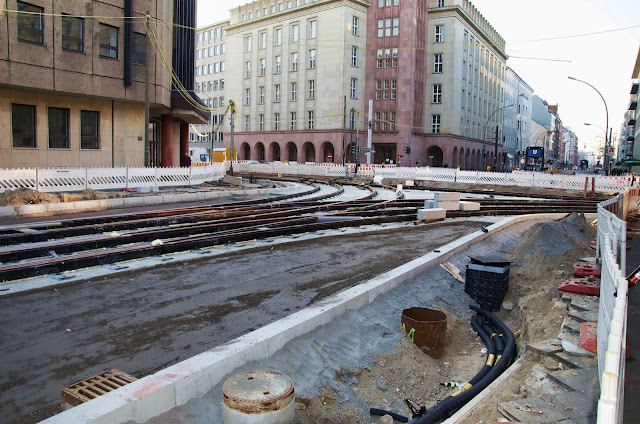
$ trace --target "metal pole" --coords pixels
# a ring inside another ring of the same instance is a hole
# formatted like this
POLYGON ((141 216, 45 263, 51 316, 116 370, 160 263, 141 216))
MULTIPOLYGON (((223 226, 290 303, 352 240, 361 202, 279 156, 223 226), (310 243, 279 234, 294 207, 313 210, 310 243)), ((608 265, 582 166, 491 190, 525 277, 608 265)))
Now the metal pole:
POLYGON ((346 118, 347 120, 346 111, 346 96, 345 94, 343 101, 343 121, 342 142, 342 166, 346 165, 345 164, 345 158, 346 154, 345 150, 346 136, 346 118))
POLYGON ((368 132, 367 149, 368 147, 367 156, 367 165, 371 165, 371 159, 372 137, 372 123, 373 103, 373 99, 369 99, 369 113, 368 128, 368 132))
MULTIPOLYGON (((144 87, 144 112, 145 116, 144 129, 144 165, 145 167, 150 165, 150 151, 148 131, 149 119, 149 69, 151 61, 148 58, 145 66, 144 87)), ((150 24, 148 19, 149 11, 146 12, 145 22, 146 38, 145 36, 146 50, 147 52, 151 52, 149 37, 147 26, 150 24)))
POLYGON ((497 171, 497 166, 498 146, 498 135, 499 127, 500 126, 496 125, 495 138, 495 147, 494 158, 493 171, 497 171))
POLYGON ((233 100, 230 100, 230 113, 231 111, 230 118, 230 157, 231 155, 230 162, 230 175, 233 176, 233 171, 234 149, 234 117, 235 109, 233 100))

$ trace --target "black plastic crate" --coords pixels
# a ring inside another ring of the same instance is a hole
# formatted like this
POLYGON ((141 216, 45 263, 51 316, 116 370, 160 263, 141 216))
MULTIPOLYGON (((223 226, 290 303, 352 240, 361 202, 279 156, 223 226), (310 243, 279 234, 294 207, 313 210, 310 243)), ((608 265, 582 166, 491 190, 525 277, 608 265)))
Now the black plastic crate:
POLYGON ((500 266, 490 266, 471 262, 466 268, 465 283, 465 292, 477 302, 481 307, 490 311, 498 311, 508 290, 510 264, 506 263, 494 263, 490 265, 502 265, 500 266))

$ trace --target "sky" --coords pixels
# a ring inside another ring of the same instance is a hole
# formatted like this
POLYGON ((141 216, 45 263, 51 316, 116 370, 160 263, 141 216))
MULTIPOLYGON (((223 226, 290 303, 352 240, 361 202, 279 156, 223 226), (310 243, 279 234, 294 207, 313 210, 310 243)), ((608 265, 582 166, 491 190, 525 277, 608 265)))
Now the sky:
MULTIPOLYGON (((470 0, 505 40, 507 53, 510 57, 506 62, 534 91, 537 95, 552 105, 558 104, 558 111, 563 124, 571 128, 578 136, 580 150, 594 151, 604 144, 603 136, 606 123, 606 116, 604 103, 596 91, 587 85, 567 78, 569 76, 588 82, 602 94, 607 105, 609 114, 609 124, 615 134, 619 133, 630 100, 631 76, 640 46, 640 9, 634 0, 470 0), (594 124, 587 127, 584 123, 594 124)), ((246 0, 198 0, 198 27, 230 18, 229 9, 248 3, 246 0)))

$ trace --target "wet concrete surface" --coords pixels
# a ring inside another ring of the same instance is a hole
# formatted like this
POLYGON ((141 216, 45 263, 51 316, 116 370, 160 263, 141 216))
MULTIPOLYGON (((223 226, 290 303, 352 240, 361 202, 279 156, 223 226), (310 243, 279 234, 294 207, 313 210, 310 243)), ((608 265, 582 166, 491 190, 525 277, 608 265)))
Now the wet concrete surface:
POLYGON ((39 292, 0 299, 0 344, 2 348, 0 367, 0 416, 9 423, 33 423, 59 412, 60 390, 73 383, 113 368, 141 377, 214 347, 302 308, 318 300, 400 265, 479 228, 483 221, 421 226, 412 226, 401 229, 300 241, 223 256, 208 260, 174 264, 138 273, 125 274, 39 292))

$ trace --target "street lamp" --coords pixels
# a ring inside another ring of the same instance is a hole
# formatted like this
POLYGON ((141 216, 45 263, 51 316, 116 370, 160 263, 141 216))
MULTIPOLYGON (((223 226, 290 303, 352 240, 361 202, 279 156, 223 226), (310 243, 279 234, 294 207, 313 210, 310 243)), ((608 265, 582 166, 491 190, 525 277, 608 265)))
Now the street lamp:
POLYGON ((607 168, 607 164, 606 163, 608 146, 607 145, 607 131, 597 125, 589 123, 584 123, 585 126, 592 126, 596 127, 604 132, 605 136, 605 143, 603 155, 603 167, 606 171, 607 168))
POLYGON ((589 86, 597 92, 601 98, 604 104, 606 113, 606 117, 605 138, 605 144, 604 161, 603 166, 606 171, 607 161, 608 139, 608 127, 609 129, 608 122, 609 124, 608 108, 605 100, 601 93, 593 86, 585 81, 574 78, 575 77, 568 76, 568 79, 576 81, 581 82, 589 86))
POLYGON ((496 113, 501 110, 509 107, 514 106, 514 104, 510 104, 496 109, 488 118, 484 128, 483 145, 482 151, 483 161, 483 166, 482 170, 485 171, 486 169, 486 130, 488 126, 489 122, 495 113, 496 113))

